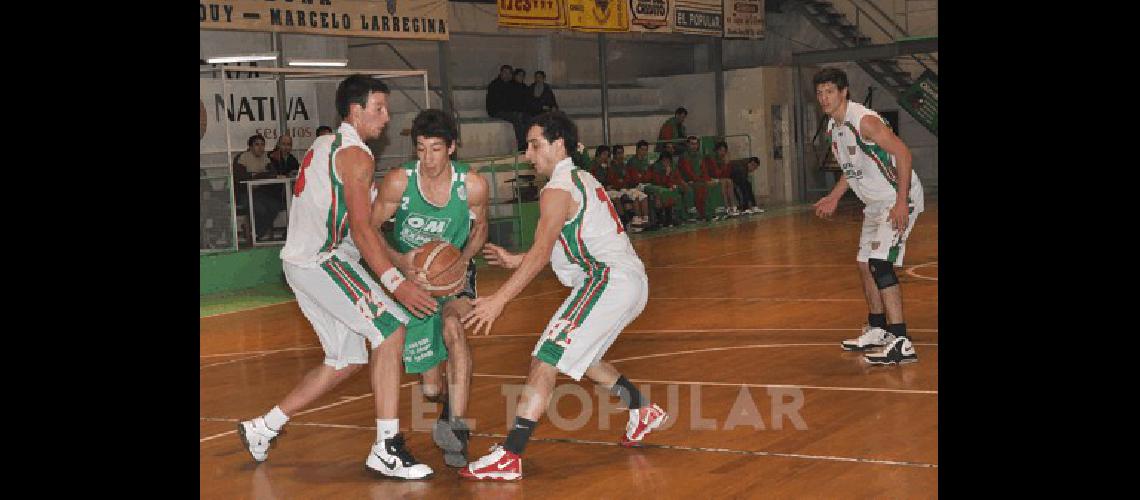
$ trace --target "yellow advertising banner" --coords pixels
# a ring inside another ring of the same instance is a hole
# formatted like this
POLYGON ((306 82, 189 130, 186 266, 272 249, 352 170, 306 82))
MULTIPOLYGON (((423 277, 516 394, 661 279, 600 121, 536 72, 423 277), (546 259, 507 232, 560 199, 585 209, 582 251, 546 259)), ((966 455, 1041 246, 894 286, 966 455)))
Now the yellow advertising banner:
POLYGON ((200 29, 258 31, 344 36, 355 36, 400 39, 435 40, 449 40, 448 2, 444 0, 308 0, 282 1, 250 0, 209 0, 200 2, 200 29))
POLYGON ((573 30, 592 32, 628 32, 630 24, 627 0, 566 0, 569 25, 573 30))
POLYGON ((724 38, 742 38, 755 39, 764 38, 765 34, 764 13, 764 0, 724 0, 724 38))
POLYGON ((553 28, 567 27, 567 20, 565 6, 565 0, 498 0, 498 25, 506 27, 553 28))
POLYGON ((646 32, 667 33, 672 32, 672 24, 674 5, 674 0, 625 0, 629 2, 630 22, 630 31, 637 32, 646 32))

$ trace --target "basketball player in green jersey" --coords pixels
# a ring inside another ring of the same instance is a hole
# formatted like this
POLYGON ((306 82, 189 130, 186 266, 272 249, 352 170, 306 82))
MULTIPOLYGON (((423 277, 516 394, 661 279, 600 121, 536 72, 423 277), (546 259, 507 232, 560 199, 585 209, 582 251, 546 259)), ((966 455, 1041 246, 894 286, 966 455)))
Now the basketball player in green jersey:
POLYGON ((449 160, 456 148, 457 129, 452 119, 439 109, 423 110, 414 120, 412 130, 418 159, 391 170, 382 180, 372 213, 372 224, 377 227, 394 216, 394 228, 384 245, 392 261, 408 276, 415 276, 427 287, 422 274, 414 270, 413 259, 417 248, 432 240, 442 240, 464 250, 455 265, 468 267, 465 287, 454 296, 437 298, 440 308, 434 314, 408 321, 403 359, 407 373, 422 373, 424 394, 429 401, 443 403, 442 413, 433 428, 433 439, 444 452, 445 463, 453 468, 467 465, 466 446, 470 431, 463 417, 466 413, 472 368, 471 357, 460 318, 471 309, 471 300, 475 298, 475 267, 472 258, 487 240, 487 215, 488 187, 485 181, 466 164, 449 160), (445 359, 449 383, 444 383, 442 369, 445 359))

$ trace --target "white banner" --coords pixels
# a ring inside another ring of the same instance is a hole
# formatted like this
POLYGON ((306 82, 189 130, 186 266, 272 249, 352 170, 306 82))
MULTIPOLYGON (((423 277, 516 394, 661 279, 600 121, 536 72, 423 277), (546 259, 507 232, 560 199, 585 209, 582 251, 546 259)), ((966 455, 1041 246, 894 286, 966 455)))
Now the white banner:
POLYGON ((668 33, 672 31, 673 5, 673 0, 628 0, 630 8, 630 31, 639 32, 651 32, 668 33))
MULTIPOLYGON (((229 119, 230 150, 235 154, 247 148, 246 142, 251 135, 260 134, 266 137, 266 151, 273 150, 280 134, 279 125, 276 81, 270 80, 242 79, 227 79, 227 92, 223 96, 221 79, 200 78, 200 99, 206 113, 206 133, 200 140, 200 154, 226 152, 226 126, 224 120, 229 119)), ((293 145, 294 157, 304 153, 313 141, 317 127, 322 124, 315 86, 314 82, 296 81, 285 81, 287 125, 294 140, 293 145)), ((324 123, 335 129, 338 124, 324 123)))
POLYGON ((765 37, 764 12, 764 0, 724 0, 724 38, 737 38, 760 39, 765 37))
POLYGON ((682 33, 723 36, 723 5, 722 0, 676 0, 674 31, 682 33))

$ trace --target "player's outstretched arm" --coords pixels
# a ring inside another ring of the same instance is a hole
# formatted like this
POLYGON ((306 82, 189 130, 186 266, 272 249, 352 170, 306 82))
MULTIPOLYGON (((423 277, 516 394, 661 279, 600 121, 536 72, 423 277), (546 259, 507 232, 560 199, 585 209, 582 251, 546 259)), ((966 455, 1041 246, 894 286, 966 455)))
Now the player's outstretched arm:
POLYGON ((489 188, 485 179, 479 174, 473 171, 468 173, 466 179, 469 210, 474 214, 475 218, 472 222, 472 227, 460 258, 455 265, 466 265, 480 250, 487 241, 489 224, 487 217, 487 210, 489 195, 489 188))
POLYGON ((344 184, 347 217, 352 237, 366 263, 381 279, 382 285, 402 304, 414 315, 421 317, 434 313, 438 306, 436 302, 428 293, 411 281, 404 278, 403 274, 393 264, 384 251, 377 227, 371 225, 370 187, 373 181, 374 163, 372 157, 358 147, 352 146, 344 149, 336 153, 335 162, 337 170, 344 184))
POLYGON ((836 209, 838 201, 847 190, 848 184, 845 175, 841 175, 836 185, 830 193, 822 198, 813 205, 815 209, 815 213, 818 217, 825 218, 830 218, 836 209))
POLYGON ((909 212, 908 197, 910 185, 912 164, 912 156, 908 147, 893 132, 890 127, 881 120, 868 114, 860 122, 860 134, 877 144, 884 150, 895 158, 898 177, 897 181, 896 202, 891 211, 890 218, 895 228, 901 231, 909 222, 908 216, 909 212))
POLYGON ((540 196, 540 216, 538 221, 533 245, 523 257, 520 265, 503 286, 492 295, 473 300, 473 308, 463 319, 464 326, 472 329, 474 334, 478 334, 481 329, 488 334, 494 321, 499 315, 506 303, 513 299, 546 265, 563 226, 576 205, 569 192, 561 189, 545 189, 540 196))

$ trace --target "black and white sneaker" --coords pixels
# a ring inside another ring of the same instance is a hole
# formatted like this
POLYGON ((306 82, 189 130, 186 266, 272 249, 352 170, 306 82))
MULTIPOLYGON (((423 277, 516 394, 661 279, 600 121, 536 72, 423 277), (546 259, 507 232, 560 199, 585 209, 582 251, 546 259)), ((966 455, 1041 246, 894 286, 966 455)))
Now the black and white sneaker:
POLYGON ((431 478, 433 471, 430 466, 418 462, 405 447, 404 436, 398 433, 393 437, 374 443, 370 454, 366 461, 365 468, 384 477, 403 480, 414 480, 431 478))
POLYGON ((433 440, 443 452, 445 464, 450 467, 457 468, 465 467, 468 462, 467 447, 470 431, 462 421, 437 420, 434 424, 432 434, 433 440))
POLYGON ((883 365, 888 364, 903 364, 917 362, 917 354, 908 337, 898 337, 884 349, 878 353, 868 354, 864 357, 865 361, 871 364, 883 365))
POLYGON ((873 347, 881 347, 886 346, 893 342, 894 336, 882 328, 865 325, 862 330, 862 334, 858 338, 845 340, 841 342, 841 346, 844 350, 851 351, 865 351, 873 347))

